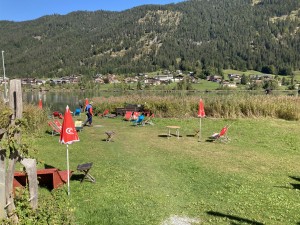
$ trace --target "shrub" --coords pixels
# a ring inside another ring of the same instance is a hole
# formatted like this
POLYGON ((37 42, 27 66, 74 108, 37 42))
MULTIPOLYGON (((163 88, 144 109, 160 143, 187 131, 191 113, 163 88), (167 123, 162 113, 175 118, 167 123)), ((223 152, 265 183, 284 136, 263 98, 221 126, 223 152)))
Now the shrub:
POLYGON ((47 110, 41 109, 34 105, 31 105, 27 104, 29 105, 24 105, 23 112, 23 118, 26 120, 27 124, 26 131, 31 132, 29 133, 39 134, 41 130, 45 128, 46 125, 47 127, 47 110))
MULTIPOLYGON (((70 198, 68 197, 63 189, 55 189, 49 193, 48 190, 44 190, 44 192, 40 192, 39 199, 38 209, 34 211, 31 207, 28 200, 29 198, 29 194, 27 189, 17 189, 21 192, 17 192, 15 199, 16 213, 18 217, 20 225, 35 224, 63 224, 67 225, 70 224, 74 224, 74 218, 73 211, 74 211, 70 205, 70 198)), ((1 224, 11 224, 11 222, 8 218, 7 220, 3 220, 1 224)))
MULTIPOLYGON (((204 96, 203 99, 205 107, 205 112, 208 117, 225 118, 241 118, 246 117, 250 118, 261 117, 267 117, 284 119, 289 120, 300 120, 300 98, 293 96, 283 96, 238 94, 228 94, 230 95, 214 96, 204 96)), ((163 117, 173 117, 182 118, 186 117, 197 116, 199 97, 183 95, 162 96, 150 95, 144 96, 136 94, 137 95, 124 95, 119 97, 97 98, 94 99, 95 105, 95 111, 101 113, 106 109, 109 109, 111 113, 118 107, 124 107, 126 103, 135 104, 141 104, 153 112, 156 116, 163 117)))

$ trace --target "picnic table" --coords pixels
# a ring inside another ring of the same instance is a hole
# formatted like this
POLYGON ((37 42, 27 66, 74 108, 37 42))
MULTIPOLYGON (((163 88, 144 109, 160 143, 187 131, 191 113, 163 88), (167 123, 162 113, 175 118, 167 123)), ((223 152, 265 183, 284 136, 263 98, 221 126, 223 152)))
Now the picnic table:
POLYGON ((180 126, 166 126, 168 129, 168 138, 172 136, 171 133, 171 129, 175 129, 175 133, 178 139, 179 139, 180 135, 179 132, 180 126))

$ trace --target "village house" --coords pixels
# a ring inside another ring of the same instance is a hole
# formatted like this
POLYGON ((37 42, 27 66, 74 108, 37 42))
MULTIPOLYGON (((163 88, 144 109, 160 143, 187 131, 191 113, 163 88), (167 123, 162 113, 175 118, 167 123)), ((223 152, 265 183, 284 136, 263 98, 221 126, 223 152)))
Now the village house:
POLYGON ((178 75, 174 77, 172 81, 176 83, 177 83, 183 80, 184 76, 182 75, 178 75))
POLYGON ((115 83, 115 84, 118 83, 122 83, 117 79, 116 75, 112 74, 108 74, 110 75, 107 75, 108 83, 112 84, 115 83))
POLYGON ((94 83, 103 84, 104 84, 104 80, 100 77, 96 77, 98 78, 94 78, 94 83))
POLYGON ((144 80, 144 84, 156 86, 156 85, 160 85, 161 83, 161 81, 154 78, 147 78, 144 80))
POLYGON ((172 74, 168 74, 166 75, 156 75, 154 78, 162 82, 163 81, 172 81, 173 79, 173 75, 172 74))
POLYGON ((176 74, 181 75, 183 74, 181 70, 178 70, 177 69, 176 74))
POLYGON ((207 79, 208 81, 217 82, 221 82, 222 81, 222 77, 217 75, 210 75, 212 76, 208 76, 207 79))
POLYGON ((4 80, 3 76, 1 79, 0 77, 0 84, 5 84, 6 82, 6 85, 9 81, 9 78, 7 77, 6 76, 4 80))
POLYGON ((222 85, 221 83, 222 87, 234 88, 238 88, 237 87, 236 83, 233 83, 228 81, 224 81, 223 83, 222 81, 222 85))
POLYGON ((136 78, 130 77, 128 77, 124 79, 124 82, 128 84, 129 83, 134 83, 138 82, 138 79, 136 78))

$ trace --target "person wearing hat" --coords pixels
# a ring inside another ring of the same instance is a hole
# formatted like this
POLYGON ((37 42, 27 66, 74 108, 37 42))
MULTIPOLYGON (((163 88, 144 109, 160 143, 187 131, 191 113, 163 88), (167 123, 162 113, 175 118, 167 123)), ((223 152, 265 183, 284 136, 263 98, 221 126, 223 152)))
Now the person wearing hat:
POLYGON ((87 106, 86 104, 85 111, 87 116, 87 120, 84 122, 84 126, 86 126, 88 123, 90 127, 91 126, 92 126, 93 108, 92 107, 93 102, 90 102, 87 106))

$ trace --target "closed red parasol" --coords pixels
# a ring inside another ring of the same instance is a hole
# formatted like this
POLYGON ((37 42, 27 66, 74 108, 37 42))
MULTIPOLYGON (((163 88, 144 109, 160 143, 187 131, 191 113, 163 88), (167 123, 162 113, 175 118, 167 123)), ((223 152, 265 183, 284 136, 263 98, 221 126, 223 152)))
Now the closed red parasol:
POLYGON ((40 98, 39 101, 38 106, 41 110, 43 108, 42 104, 42 100, 40 98))
POLYGON ((201 125, 201 118, 204 118, 205 116, 204 104, 202 100, 203 99, 200 99, 198 109, 198 117, 200 118, 199 129, 199 141, 201 141, 201 128, 202 130, 201 125))
POLYGON ((205 113, 204 106, 202 99, 201 98, 199 102, 198 113, 198 117, 202 118, 205 117, 205 113))
POLYGON ((62 123, 62 128, 60 136, 60 143, 65 144, 67 144, 67 158, 68 184, 68 196, 70 193, 70 188, 69 179, 70 181, 69 172, 69 160, 68 145, 73 143, 79 141, 79 138, 72 118, 71 113, 68 106, 67 105, 66 110, 64 116, 63 125, 62 123))

